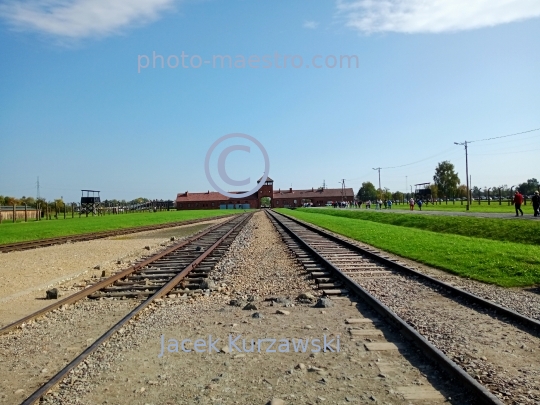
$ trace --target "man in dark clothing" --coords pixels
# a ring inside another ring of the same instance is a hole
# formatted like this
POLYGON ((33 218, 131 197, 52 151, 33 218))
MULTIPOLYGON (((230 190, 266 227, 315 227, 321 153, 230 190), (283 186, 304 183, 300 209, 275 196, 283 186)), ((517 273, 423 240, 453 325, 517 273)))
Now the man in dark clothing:
POLYGON ((535 191, 535 193, 533 197, 532 196, 532 200, 534 215, 535 217, 540 216, 540 196, 538 191, 535 191))
POLYGON ((521 209, 521 205, 523 202, 523 195, 518 192, 520 191, 516 191, 514 198, 514 202, 516 214, 516 216, 519 216, 518 211, 522 214, 520 215, 523 216, 523 212, 521 209))

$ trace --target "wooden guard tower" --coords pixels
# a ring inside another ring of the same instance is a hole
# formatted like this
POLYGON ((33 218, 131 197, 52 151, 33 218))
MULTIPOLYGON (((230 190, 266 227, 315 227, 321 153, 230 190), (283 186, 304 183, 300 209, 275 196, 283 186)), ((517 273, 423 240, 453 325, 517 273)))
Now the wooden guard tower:
POLYGON ((430 200, 432 199, 430 185, 430 183, 418 183, 420 184, 415 184, 415 199, 430 200))
POLYGON ((100 203, 100 197, 99 195, 100 191, 92 190, 80 190, 82 191, 80 206, 81 204, 81 213, 85 213, 87 217, 90 212, 93 216, 99 213, 100 203), (86 196, 83 194, 86 193, 86 196))

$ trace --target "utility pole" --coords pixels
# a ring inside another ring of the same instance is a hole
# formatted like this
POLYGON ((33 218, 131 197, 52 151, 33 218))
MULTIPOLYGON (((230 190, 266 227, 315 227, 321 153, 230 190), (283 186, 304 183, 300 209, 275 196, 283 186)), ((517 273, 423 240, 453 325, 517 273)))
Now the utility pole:
POLYGON ((408 192, 408 176, 404 176, 406 177, 406 183, 405 194, 409 193, 408 192))
POLYGON ((468 149, 467 145, 468 143, 469 142, 465 141, 462 143, 454 142, 454 144, 459 145, 463 145, 465 149, 466 159, 466 171, 467 191, 467 201, 466 210, 469 211, 470 203, 471 203, 470 198, 471 198, 470 193, 469 183, 468 164, 468 149))
MULTIPOLYGON (((378 171, 379 185, 379 193, 383 192, 382 191, 381 187, 380 172, 381 168, 379 167, 377 168, 373 168, 373 170, 377 170, 378 171)), ((381 198, 380 194, 379 197, 380 198, 381 198)))
POLYGON ((342 198, 342 202, 344 201, 345 191, 345 179, 341 179, 343 180, 340 182, 342 186, 341 191, 342 198))
POLYGON ((40 198, 40 190, 39 175, 37 178, 37 198, 35 199, 39 200, 40 198))

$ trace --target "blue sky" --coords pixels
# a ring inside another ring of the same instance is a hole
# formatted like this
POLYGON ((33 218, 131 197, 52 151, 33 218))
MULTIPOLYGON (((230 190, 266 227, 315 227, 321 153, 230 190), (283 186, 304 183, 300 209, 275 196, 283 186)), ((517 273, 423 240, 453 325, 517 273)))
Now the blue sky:
MULTIPOLYGON (((83 188, 102 190, 102 198, 174 198, 177 192, 211 190, 204 172, 204 158, 211 144, 221 136, 237 132, 252 135, 262 143, 270 156, 270 174, 277 188, 317 188, 325 180, 328 187, 338 187, 341 178, 356 191, 364 180, 377 184, 377 173, 371 168, 410 165, 381 171, 382 187, 404 191, 407 185, 431 181, 438 161, 450 160, 465 183, 465 151, 452 143, 489 138, 540 128, 540 51, 540 3, 529 0, 441 0, 427 6, 422 0, 272 1, 76 0, 7 0, 0 7, 0 195, 36 195, 35 181, 39 175, 42 196, 77 201, 83 188), (280 55, 279 66, 283 65, 283 55, 300 55, 304 61, 301 67, 271 68, 219 68, 205 63, 199 68, 168 67, 167 56, 172 64, 183 52, 190 57, 211 61, 214 55, 248 56, 280 55), (342 55, 357 55, 359 66, 329 68, 323 62, 342 55), (164 68, 152 66, 152 52, 164 56, 164 68), (138 72, 138 60, 148 55, 150 66, 138 72), (311 58, 321 55, 316 61, 324 66, 315 70, 311 58)), ((470 144, 469 168, 474 186, 514 185, 532 177, 539 178, 540 130, 517 136, 470 144)), ((227 159, 227 170, 233 179, 251 178, 252 184, 264 171, 260 154, 235 152, 227 159)))

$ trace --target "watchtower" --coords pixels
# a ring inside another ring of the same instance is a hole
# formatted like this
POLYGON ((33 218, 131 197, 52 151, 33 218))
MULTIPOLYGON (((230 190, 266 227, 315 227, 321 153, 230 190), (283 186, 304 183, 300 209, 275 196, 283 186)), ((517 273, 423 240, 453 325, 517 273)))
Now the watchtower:
POLYGON ((85 213, 87 217, 90 212, 94 215, 98 214, 98 211, 100 207, 100 197, 99 195, 100 191, 92 190, 81 190, 82 194, 81 196, 80 209, 80 213, 85 213), (86 196, 83 195, 86 191, 86 196))
POLYGON ((416 199, 429 200, 431 199, 431 194, 430 183, 420 183, 415 185, 415 197, 416 199))
MULTIPOLYGON (((268 176, 264 184, 259 190, 257 194, 258 202, 258 208, 261 208, 261 198, 265 197, 270 198, 270 207, 272 207, 273 189, 273 180, 269 177, 268 176)), ((262 181, 262 177, 256 182, 259 183, 262 181)))

